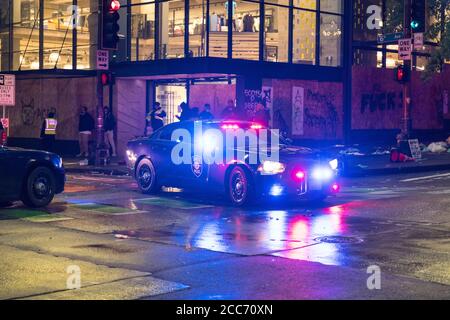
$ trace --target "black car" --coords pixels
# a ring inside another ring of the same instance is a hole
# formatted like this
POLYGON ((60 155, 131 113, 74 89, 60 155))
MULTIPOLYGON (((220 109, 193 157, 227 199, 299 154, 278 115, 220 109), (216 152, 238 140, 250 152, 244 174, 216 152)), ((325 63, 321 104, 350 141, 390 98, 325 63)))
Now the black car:
POLYGON ((64 191, 65 175, 62 159, 58 155, 42 151, 29 150, 0 146, 0 205, 5 205, 14 201, 20 200, 26 205, 34 208, 47 206, 53 199, 54 195, 64 191))
MULTIPOLYGON (((244 205, 261 196, 277 198, 282 197, 290 197, 295 199, 323 200, 328 196, 339 191, 337 179, 338 160, 328 157, 308 148, 290 146, 288 141, 278 136, 274 130, 265 130, 268 137, 273 133, 279 139, 279 158, 275 161, 262 159, 259 152, 264 143, 259 143, 255 149, 250 144, 250 138, 245 140, 245 152, 239 155, 238 151, 242 151, 242 143, 240 147, 236 143, 226 144, 227 134, 234 131, 254 132, 258 138, 262 137, 263 126, 250 122, 210 121, 188 121, 174 123, 160 129, 148 137, 139 138, 129 142, 127 146, 127 161, 141 191, 145 193, 153 193, 159 191, 162 186, 189 189, 200 187, 207 191, 223 192, 234 205, 239 206, 244 205), (209 151, 209 154, 225 154, 222 161, 206 161, 195 152, 199 149, 213 149, 220 145, 220 150, 209 151), (180 129, 192 136, 176 138, 180 129), (259 157, 257 161, 250 161, 255 154, 259 157), (180 163, 180 157, 191 162, 180 163)), ((264 139, 270 141, 264 145, 269 148, 272 146, 271 139, 264 139)))

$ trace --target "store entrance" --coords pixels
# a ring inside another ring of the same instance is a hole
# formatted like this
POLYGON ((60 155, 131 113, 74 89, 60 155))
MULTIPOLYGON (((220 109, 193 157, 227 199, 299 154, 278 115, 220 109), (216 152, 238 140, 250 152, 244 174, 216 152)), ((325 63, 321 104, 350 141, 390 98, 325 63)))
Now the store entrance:
POLYGON ((154 80, 154 98, 153 102, 159 102, 166 113, 165 125, 179 121, 177 117, 181 112, 179 105, 184 102, 188 104, 191 109, 198 109, 200 112, 207 103, 210 107, 210 109, 215 118, 219 118, 224 108, 229 100, 236 101, 236 82, 235 78, 227 77, 207 78, 199 77, 201 78, 179 79, 168 79, 154 80))
POLYGON ((177 83, 179 84, 156 84, 155 91, 156 95, 155 96, 156 101, 158 101, 165 112, 166 112, 167 116, 165 120, 165 125, 178 121, 177 115, 181 114, 180 113, 179 106, 182 102, 187 102, 187 90, 185 84, 177 83))

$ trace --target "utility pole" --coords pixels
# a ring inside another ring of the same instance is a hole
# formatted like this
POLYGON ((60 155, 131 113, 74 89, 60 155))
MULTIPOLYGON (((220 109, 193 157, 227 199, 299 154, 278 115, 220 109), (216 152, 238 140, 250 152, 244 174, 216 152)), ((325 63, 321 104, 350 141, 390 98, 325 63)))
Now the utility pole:
MULTIPOLYGON (((409 76, 407 81, 403 85, 403 109, 402 130, 402 134, 407 138, 411 133, 412 126, 411 111, 411 88, 412 84, 411 79, 413 77, 409 76)), ((412 0, 404 0, 404 30, 403 39, 411 39, 412 35, 411 24, 411 14, 412 0)), ((412 60, 404 60, 404 67, 412 76, 412 60)))

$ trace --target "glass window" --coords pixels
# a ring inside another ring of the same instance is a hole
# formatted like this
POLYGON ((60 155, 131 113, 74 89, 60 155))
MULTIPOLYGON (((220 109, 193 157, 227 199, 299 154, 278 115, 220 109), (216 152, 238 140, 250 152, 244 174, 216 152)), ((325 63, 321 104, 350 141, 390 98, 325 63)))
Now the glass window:
POLYGON ((0 4, 0 71, 9 71, 10 67, 9 48, 9 1, 2 1, 0 4))
MULTIPOLYGON (((13 42, 11 46, 7 46, 12 60, 9 66, 12 70, 19 70, 39 69, 39 0, 18 0, 12 2, 12 7, 7 14, 12 13, 13 33, 13 42)), ((9 29, 2 33, 2 43, 7 43, 8 41, 9 29)), ((8 9, 2 5, 3 11, 8 9)), ((3 12, 2 16, 7 16, 3 12)), ((2 1, 3 3, 7 1, 2 1)))
POLYGON ((206 56, 206 23, 207 1, 203 0, 190 0, 189 23, 188 30, 189 28, 189 51, 191 57, 197 57, 206 56))
MULTIPOLYGON (((264 61, 281 62, 288 62, 289 22, 289 8, 285 7, 266 4, 265 7, 265 25, 264 42, 264 61)), ((278 4, 289 5, 289 0, 279 0, 278 4)))
POLYGON ((228 13, 227 7, 225 4, 227 0, 209 0, 209 56, 213 57, 217 57, 226 58, 228 49, 228 29, 227 25, 228 13))
POLYGON ((374 50, 368 50, 356 49, 354 55, 354 65, 370 66, 374 67, 377 66, 377 62, 380 61, 381 64, 381 61, 382 55, 380 56, 381 52, 380 51, 378 55, 378 52, 374 50))
POLYGON ((317 1, 315 0, 294 0, 294 7, 306 9, 316 10, 317 8, 317 1))
POLYGON ((164 59, 169 58, 184 58, 184 36, 185 30, 184 1, 176 0, 171 1, 167 1, 160 3, 161 31, 161 35, 159 48, 160 52, 160 58, 164 59))
POLYGON ((259 60, 259 41, 260 17, 259 4, 257 3, 245 1, 233 1, 233 20, 232 24, 233 30, 233 58, 240 59, 259 60))
POLYGON ((337 13, 343 13, 344 9, 344 5, 343 0, 321 0, 320 3, 320 9, 322 12, 337 13))
MULTIPOLYGON (((131 7, 131 61, 153 60, 155 56, 154 48, 155 50, 155 4, 147 4, 145 5, 137 5, 131 7)), ((145 0, 140 0, 143 2, 149 2, 145 0)))
POLYGON ((76 23, 77 33, 77 44, 76 48, 77 52, 77 69, 94 69, 96 64, 97 35, 98 25, 98 5, 96 0, 77 0, 78 14, 76 23))
POLYGON ((316 13, 308 11, 295 9, 293 13, 293 63, 311 64, 315 64, 316 40, 316 13))
POLYGON ((342 58, 341 54, 342 52, 342 27, 341 16, 335 15, 325 14, 321 14, 320 37, 320 64, 324 66, 340 66, 342 58))
POLYGON ((78 12, 77 8, 73 6, 72 0, 51 1, 47 0, 44 3, 44 8, 43 12, 44 16, 44 50, 43 54, 44 58, 44 69, 51 69, 55 68, 64 69, 72 69, 73 66, 72 61, 73 28, 75 19, 78 12))

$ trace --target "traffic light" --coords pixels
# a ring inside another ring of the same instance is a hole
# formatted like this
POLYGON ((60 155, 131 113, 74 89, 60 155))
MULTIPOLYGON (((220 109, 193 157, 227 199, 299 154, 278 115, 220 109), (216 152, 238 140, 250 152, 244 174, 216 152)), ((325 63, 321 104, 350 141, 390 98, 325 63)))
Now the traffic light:
POLYGON ((102 48, 116 50, 118 45, 119 39, 118 33, 120 28, 118 23, 120 16, 118 12, 120 8, 120 2, 117 0, 103 0, 102 21, 102 48))
POLYGON ((102 72, 100 75, 100 79, 103 86, 113 85, 115 81, 114 76, 112 73, 108 72, 102 72))
POLYGON ((400 83, 406 83, 409 79, 409 73, 410 73, 407 68, 406 69, 404 65, 400 65, 395 68, 395 80, 400 83))
POLYGON ((426 0, 413 0, 412 2, 411 13, 411 28, 413 33, 423 33, 425 32, 426 24, 426 0))

